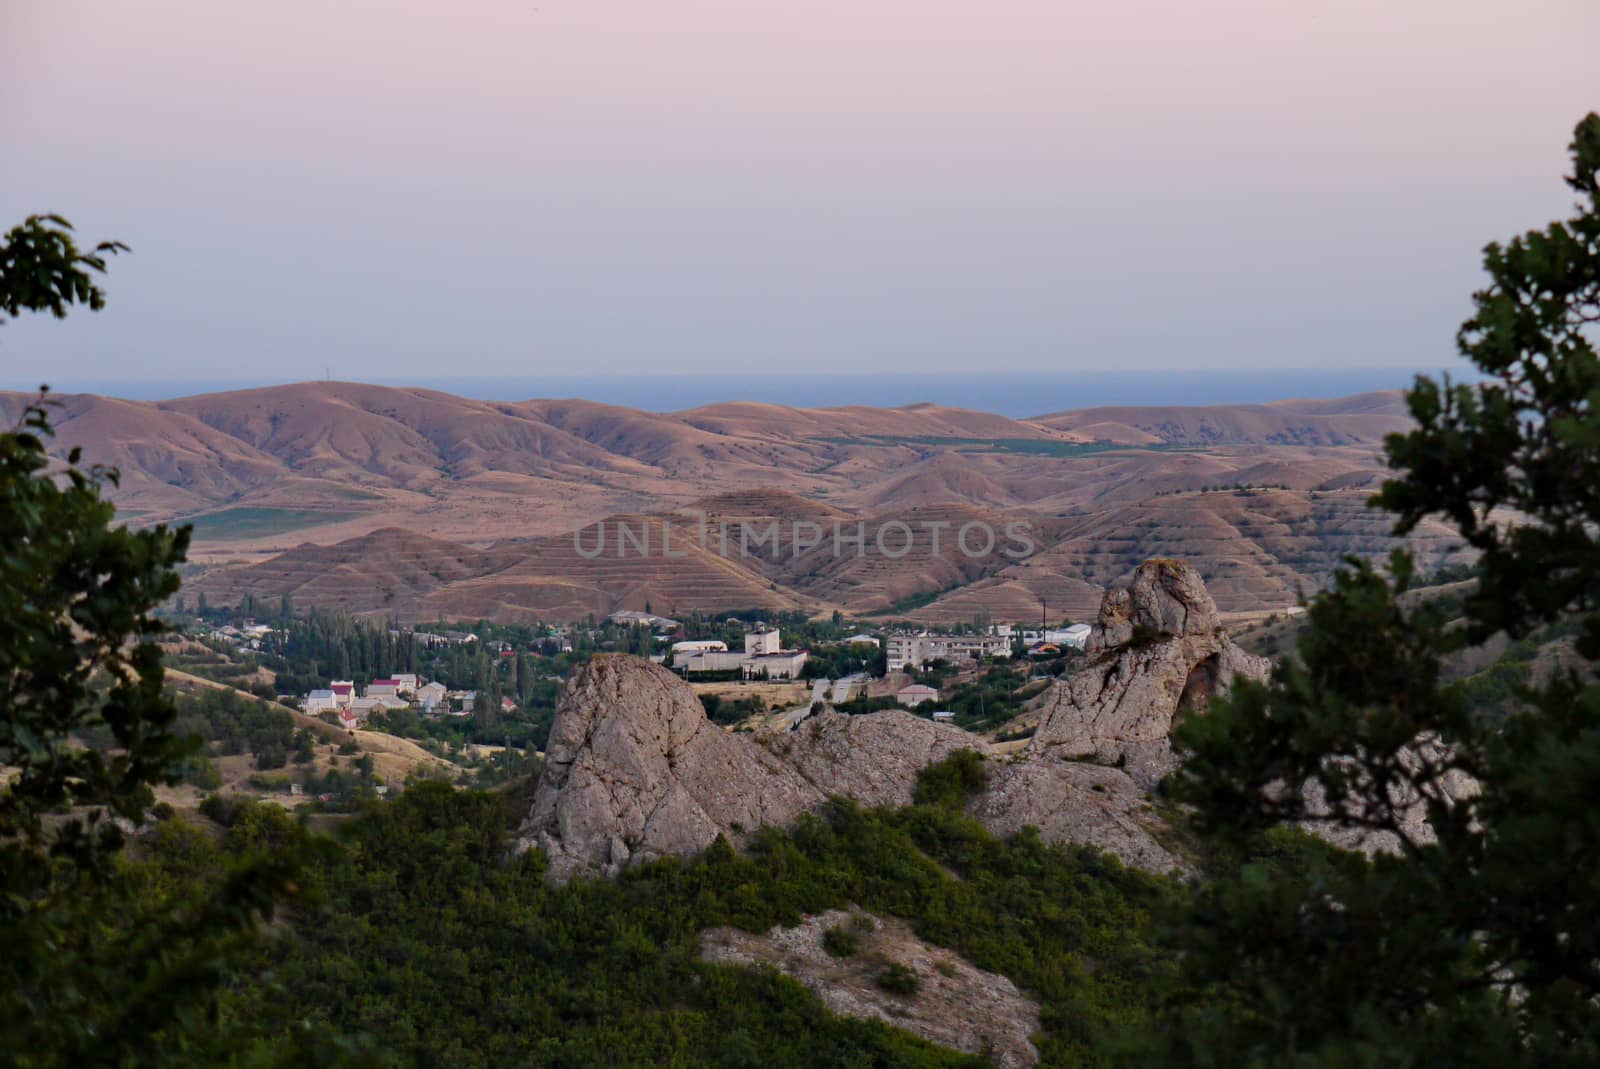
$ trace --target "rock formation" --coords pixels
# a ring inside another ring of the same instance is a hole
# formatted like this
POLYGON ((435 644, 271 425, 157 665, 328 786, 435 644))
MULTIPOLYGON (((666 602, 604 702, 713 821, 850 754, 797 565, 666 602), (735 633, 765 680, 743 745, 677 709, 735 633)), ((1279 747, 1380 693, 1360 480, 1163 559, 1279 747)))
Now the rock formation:
POLYGON ((620 655, 600 655, 578 671, 568 685, 546 749, 546 765, 536 791, 532 812, 522 826, 519 847, 544 849, 554 880, 586 872, 614 874, 632 861, 701 851, 722 833, 737 841, 741 829, 752 831, 764 824, 785 824, 826 797, 799 774, 747 738, 726 733, 708 720, 692 688, 671 672, 648 662, 620 655))
POLYGON ((1270 672, 1270 662, 1238 649, 1221 626, 1216 608, 1196 570, 1182 562, 1157 558, 1138 567, 1130 587, 1108 590, 1086 647, 1091 661, 1042 695, 1043 717, 1028 750, 1029 756, 1063 757, 1122 767, 1141 787, 1150 788, 1173 769, 1174 760, 1168 738, 1176 716, 1201 711, 1212 696, 1225 692, 1237 674, 1261 680, 1270 672))
POLYGON ((803 720, 793 732, 758 738, 761 745, 784 760, 825 795, 845 796, 864 806, 904 806, 912 803, 917 772, 961 749, 972 749, 993 758, 991 745, 964 730, 897 710, 854 716, 828 710, 803 720))
POLYGON ((1181 562, 1158 560, 1141 565, 1128 588, 1107 591, 1089 644, 1089 661, 1046 693, 1040 728, 1020 758, 1003 759, 988 742, 959 729, 895 711, 851 717, 827 710, 803 720, 790 732, 767 736, 729 734, 708 721, 692 688, 664 668, 622 655, 598 655, 572 677, 557 716, 532 811, 522 827, 518 848, 545 850, 554 880, 582 873, 614 874, 630 863, 666 855, 699 852, 721 834, 736 844, 764 824, 785 824, 837 794, 868 806, 910 804, 918 770, 962 748, 975 750, 992 761, 988 788, 969 805, 969 814, 1002 836, 1034 825, 1048 841, 1084 843, 1112 852, 1129 864, 1161 872, 1181 864, 1159 841, 1160 824, 1147 793, 1175 764, 1167 737, 1176 716, 1203 708, 1237 674, 1264 677, 1269 664, 1233 646, 1196 571, 1181 562))
POLYGON ((987 743, 957 728, 932 723, 899 710, 854 717, 827 711, 803 720, 793 732, 760 738, 727 733, 709 721, 693 689, 665 668, 622 655, 597 655, 570 682, 547 745, 545 769, 520 836, 520 848, 540 847, 548 854, 552 878, 563 879, 584 871, 614 874, 630 862, 703 850, 720 834, 737 843, 763 825, 783 825, 835 794, 868 805, 910 805, 917 771, 963 747, 989 753, 987 743))
POLYGON ((1180 863, 1157 838, 1161 827, 1147 794, 1177 763, 1168 738, 1176 717, 1203 710, 1211 696, 1225 692, 1235 675, 1265 678, 1271 663, 1240 650, 1222 629, 1217 612, 1197 572, 1186 563, 1154 559, 1138 567, 1130 587, 1107 590, 1087 647, 1089 661, 1041 696, 1043 718, 1021 761, 999 768, 969 811, 995 834, 1009 835, 1031 824, 1048 840, 1087 843, 1116 854, 1126 863, 1154 871, 1174 870, 1180 863))

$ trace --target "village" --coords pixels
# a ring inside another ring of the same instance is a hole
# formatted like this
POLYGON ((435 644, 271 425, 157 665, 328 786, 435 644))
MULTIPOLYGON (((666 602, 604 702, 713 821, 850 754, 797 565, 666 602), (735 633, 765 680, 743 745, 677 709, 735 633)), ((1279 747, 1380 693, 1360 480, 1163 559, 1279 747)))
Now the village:
MULTIPOLYGON (((618 610, 600 621, 535 628, 509 639, 456 628, 388 629, 388 640, 410 642, 414 663, 433 663, 444 678, 430 679, 420 671, 390 671, 364 680, 358 671, 294 693, 275 693, 278 702, 351 732, 376 727, 417 737, 457 734, 482 741, 482 725, 531 716, 552 712, 558 686, 589 653, 616 650, 636 653, 683 676, 721 722, 762 713, 769 727, 791 727, 820 703, 856 713, 896 705, 937 721, 955 720, 958 713, 942 705, 950 687, 976 684, 984 665, 1046 663, 1084 648, 1091 630, 1087 624, 1025 630, 1010 624, 986 624, 939 630, 817 624, 789 619, 783 625, 731 616, 686 622, 640 610, 618 610), (448 669, 453 649, 493 665, 489 688, 461 686, 448 669), (531 661, 543 686, 538 698, 519 703, 509 677, 531 661)), ((263 624, 252 617, 241 617, 202 630, 204 639, 246 656, 268 658, 284 648, 291 618, 263 624)), ((524 741, 542 750, 543 737, 538 732, 524 741)))

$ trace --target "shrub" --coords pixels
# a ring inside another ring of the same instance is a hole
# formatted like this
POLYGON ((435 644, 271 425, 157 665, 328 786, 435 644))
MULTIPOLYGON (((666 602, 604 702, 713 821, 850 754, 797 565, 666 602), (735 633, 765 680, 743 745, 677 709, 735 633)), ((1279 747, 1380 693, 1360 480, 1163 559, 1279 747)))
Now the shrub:
POLYGON ((192 769, 186 777, 187 782, 202 791, 214 791, 222 786, 222 777, 213 763, 202 756, 197 756, 192 759, 192 769))
POLYGON ((906 996, 915 995, 921 988, 921 979, 913 969, 901 963, 891 961, 878 974, 875 981, 880 988, 891 993, 906 996))
POLYGON ((918 772, 914 801, 918 804, 950 809, 961 809, 965 804, 968 797, 982 791, 987 781, 987 771, 982 756, 972 749, 962 749, 954 752, 942 760, 928 766, 918 772))
POLYGON ((213 793, 204 798, 199 807, 200 813, 224 827, 231 827, 244 807, 248 804, 248 800, 235 796, 229 796, 213 793))
POLYGON ((841 924, 830 927, 822 935, 822 945, 825 951, 833 957, 842 959, 852 957, 860 951, 860 935, 851 928, 841 924))

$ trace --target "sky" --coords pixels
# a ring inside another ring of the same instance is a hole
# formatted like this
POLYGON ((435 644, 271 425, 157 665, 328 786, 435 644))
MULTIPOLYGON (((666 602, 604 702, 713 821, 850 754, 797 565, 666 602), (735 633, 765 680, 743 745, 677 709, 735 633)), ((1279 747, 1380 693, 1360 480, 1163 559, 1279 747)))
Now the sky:
POLYGON ((1577 119, 1600 106, 1600 5, 1590 0, 983 0, 583 0, 0 0, 0 227, 42 210, 68 215, 86 239, 119 238, 135 250, 112 264, 105 312, 0 326, 0 376, 9 381, 335 378, 398 381, 468 376, 875 375, 1055 371, 1441 367, 1478 283, 1481 246, 1568 213, 1565 149, 1577 119))

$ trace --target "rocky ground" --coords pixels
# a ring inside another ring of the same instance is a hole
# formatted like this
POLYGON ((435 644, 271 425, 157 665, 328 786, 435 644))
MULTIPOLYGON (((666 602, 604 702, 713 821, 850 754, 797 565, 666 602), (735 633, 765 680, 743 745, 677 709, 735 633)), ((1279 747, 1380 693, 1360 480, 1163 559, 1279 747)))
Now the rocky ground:
POLYGON ((811 989, 832 1012, 847 1016, 878 1019, 938 1044, 967 1053, 987 1055, 1000 1069, 1018 1069, 1036 1064, 1039 1055, 1029 1038, 1040 1030, 1039 1007, 1004 976, 981 970, 946 950, 921 942, 904 922, 891 918, 879 918, 857 911, 835 910, 805 918, 796 927, 776 927, 761 935, 723 927, 702 933, 702 955, 713 962, 774 968, 811 989), (891 964, 901 965, 915 977, 916 991, 896 993, 883 987, 879 979, 891 964), (846 956, 835 956, 823 943, 829 929, 839 929, 858 946, 846 956))

